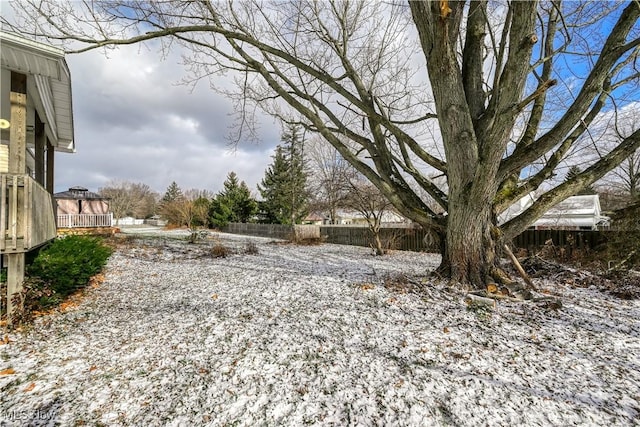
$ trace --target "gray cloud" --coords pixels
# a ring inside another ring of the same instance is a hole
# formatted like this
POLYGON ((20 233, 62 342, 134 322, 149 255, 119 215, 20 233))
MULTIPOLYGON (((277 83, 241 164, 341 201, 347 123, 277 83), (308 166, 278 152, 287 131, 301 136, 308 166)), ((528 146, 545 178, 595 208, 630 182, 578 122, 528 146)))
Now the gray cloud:
POLYGON ((267 117, 260 120, 261 144, 243 143, 231 148, 227 138, 234 120, 232 103, 200 81, 194 89, 177 84, 185 72, 179 62, 179 52, 173 52, 165 61, 160 61, 158 54, 132 46, 109 52, 109 58, 97 51, 67 57, 72 74, 76 154, 58 154, 56 168, 56 192, 74 185, 82 185, 95 191, 111 180, 126 180, 145 183, 162 193, 173 180, 184 189, 195 188, 219 191, 228 172, 233 171, 253 189, 263 176, 274 147, 279 141, 280 127, 267 117))

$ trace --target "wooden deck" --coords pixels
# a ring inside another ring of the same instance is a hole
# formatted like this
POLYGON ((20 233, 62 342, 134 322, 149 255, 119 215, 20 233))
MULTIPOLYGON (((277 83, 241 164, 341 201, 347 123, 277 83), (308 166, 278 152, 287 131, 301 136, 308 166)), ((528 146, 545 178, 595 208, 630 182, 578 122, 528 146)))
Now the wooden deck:
POLYGON ((110 227, 113 225, 113 216, 112 212, 107 214, 67 214, 57 215, 57 224, 58 228, 81 228, 110 227))
POLYGON ((0 174, 0 254, 24 253, 49 241, 56 237, 56 227, 51 194, 30 176, 26 174, 0 174))

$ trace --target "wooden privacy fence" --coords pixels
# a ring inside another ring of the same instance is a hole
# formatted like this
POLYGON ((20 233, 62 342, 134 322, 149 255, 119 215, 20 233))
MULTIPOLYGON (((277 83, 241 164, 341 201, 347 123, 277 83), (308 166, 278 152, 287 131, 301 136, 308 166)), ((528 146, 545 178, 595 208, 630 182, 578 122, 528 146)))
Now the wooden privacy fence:
MULTIPOLYGON (((416 251, 432 251, 437 252, 437 248, 428 248, 422 243, 426 233, 422 228, 417 228, 408 226, 400 227, 396 226, 394 227, 385 227, 380 229, 380 237, 383 245, 386 249, 416 251)), ((372 243, 372 233, 367 226, 354 226, 329 225, 325 226, 319 226, 320 234, 324 238, 327 243, 369 247, 372 243)))
MULTIPOLYGON (((580 250, 578 251, 591 250, 606 242, 612 231, 572 230, 526 230, 512 241, 514 247, 531 251, 537 251, 541 249, 548 243, 559 249, 563 249, 567 251, 580 250)), ((421 228, 406 227, 402 228, 397 227, 389 228, 385 227, 380 230, 381 239, 385 248, 392 249, 414 251, 439 252, 440 248, 436 245, 426 245, 422 242, 427 233, 421 228)), ((326 237, 326 243, 342 244, 368 247, 371 243, 371 233, 367 227, 339 226, 320 226, 320 234, 326 237)))
POLYGON ((274 224, 239 223, 229 223, 222 231, 234 234, 239 234, 274 238, 287 240, 320 238, 320 231, 318 226, 310 225, 296 225, 274 224))
POLYGON ((606 243, 608 236, 613 232, 609 231, 585 230, 526 230, 513 239, 513 246, 517 248, 526 249, 530 251, 538 251, 547 245, 570 251, 575 250, 583 251, 586 250, 591 250, 602 244, 606 243))
MULTIPOLYGON (((225 232, 283 239, 292 239, 294 232, 298 239, 322 237, 326 243, 368 247, 372 244, 372 234, 367 226, 339 225, 298 225, 294 226, 275 224, 241 224, 233 223, 224 228, 225 232)), ((579 250, 591 250, 606 242, 611 231, 571 230, 527 230, 514 239, 512 243, 515 248, 537 251, 541 249, 549 242, 556 248, 568 251, 579 250)), ((427 233, 421 228, 408 225, 383 227, 380 231, 381 240, 387 249, 397 250, 433 252, 438 253, 440 248, 436 245, 425 245, 423 241, 427 233)))

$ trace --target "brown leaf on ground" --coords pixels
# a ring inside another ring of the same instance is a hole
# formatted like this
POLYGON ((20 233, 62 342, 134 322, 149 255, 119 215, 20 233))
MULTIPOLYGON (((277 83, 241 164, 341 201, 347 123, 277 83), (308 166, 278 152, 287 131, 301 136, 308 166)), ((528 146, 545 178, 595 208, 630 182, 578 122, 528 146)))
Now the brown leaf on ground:
POLYGON ((0 371, 0 376, 12 375, 15 374, 15 370, 13 368, 10 368, 0 371))
POLYGON ((374 285, 370 283, 364 283, 359 286, 361 290, 371 290, 375 288, 375 285, 374 285))
POLYGON ((98 287, 105 281, 105 277, 104 273, 99 273, 95 275, 90 279, 89 284, 92 288, 96 288, 98 287))
POLYGON ((78 305, 78 303, 74 301, 69 300, 61 303, 59 307, 60 311, 64 312, 77 307, 78 305))
POLYGON ((5 345, 10 343, 11 341, 8 335, 5 335, 0 341, 0 345, 5 345))
POLYGON ((29 392, 33 390, 34 389, 36 384, 35 383, 31 383, 30 385, 26 387, 23 391, 25 392, 29 392))

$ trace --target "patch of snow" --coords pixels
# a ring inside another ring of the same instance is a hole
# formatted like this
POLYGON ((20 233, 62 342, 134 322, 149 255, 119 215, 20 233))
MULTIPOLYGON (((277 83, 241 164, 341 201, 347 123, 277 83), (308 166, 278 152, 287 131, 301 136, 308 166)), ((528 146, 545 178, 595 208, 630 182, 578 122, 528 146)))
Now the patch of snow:
POLYGON ((384 257, 372 257, 369 249, 336 245, 296 246, 265 239, 216 233, 193 246, 178 238, 187 234, 177 231, 124 246, 111 256, 103 285, 91 291, 76 309, 39 318, 26 332, 11 334, 12 343, 0 346, 0 370, 14 368, 14 375, 0 376, 0 425, 100 424, 113 425, 324 425, 632 425, 640 416, 640 302, 620 300, 596 290, 537 282, 553 295, 562 295, 563 309, 547 312, 532 303, 499 303, 494 312, 467 311, 460 296, 439 283, 430 283, 421 294, 397 292, 384 286, 385 279, 402 273, 419 279, 438 266, 439 256, 398 251, 384 257), (219 243, 234 250, 225 258, 212 258, 210 247, 219 243), (258 255, 242 253, 247 241, 257 244, 258 255))

